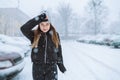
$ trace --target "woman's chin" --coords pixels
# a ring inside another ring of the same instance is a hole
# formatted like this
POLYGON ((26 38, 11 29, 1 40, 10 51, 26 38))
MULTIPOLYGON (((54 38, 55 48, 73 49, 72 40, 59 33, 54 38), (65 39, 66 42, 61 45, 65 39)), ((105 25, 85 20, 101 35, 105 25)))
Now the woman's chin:
POLYGON ((45 33, 49 31, 46 30, 42 32, 44 32, 45 33))

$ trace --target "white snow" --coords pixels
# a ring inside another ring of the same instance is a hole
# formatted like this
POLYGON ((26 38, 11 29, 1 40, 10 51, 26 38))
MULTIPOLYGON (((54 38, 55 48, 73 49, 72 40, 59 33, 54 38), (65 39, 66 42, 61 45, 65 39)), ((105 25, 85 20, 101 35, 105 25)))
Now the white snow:
POLYGON ((30 51, 30 46, 29 48, 30 42, 23 37, 12 37, 5 35, 0 34, 0 42, 1 48, 0 46, 0 51, 7 52, 7 53, 10 52, 17 52, 21 54, 23 57, 27 51, 30 51))
MULTIPOLYGON (((62 45, 63 55, 64 63, 67 69, 67 73, 66 71, 63 75, 58 68, 59 73, 58 77, 60 78, 57 80, 120 80, 120 49, 115 49, 110 47, 104 46, 95 45, 89 44, 79 43, 75 41, 62 41, 62 45)), ((23 71, 16 77, 12 80, 33 80, 32 77, 32 64, 30 59, 30 55, 29 57, 26 57, 26 65, 23 71)))
POLYGON ((13 46, 6 44, 4 44, 0 42, 0 52, 4 52, 4 54, 7 53, 17 52, 18 53, 23 57, 24 57, 24 52, 26 52, 21 49, 21 48, 13 46))
POLYGON ((9 44, 15 46, 21 46, 22 45, 27 46, 31 43, 23 37, 12 37, 5 35, 0 34, 0 42, 2 42, 6 44, 9 44))

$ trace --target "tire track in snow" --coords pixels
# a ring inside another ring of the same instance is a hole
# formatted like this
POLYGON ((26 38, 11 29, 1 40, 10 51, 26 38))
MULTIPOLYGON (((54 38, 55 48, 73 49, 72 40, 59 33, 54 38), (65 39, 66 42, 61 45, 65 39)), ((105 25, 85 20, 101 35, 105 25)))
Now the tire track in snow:
MULTIPOLYGON (((90 56, 90 53, 89 55, 86 51, 85 53, 86 50, 81 50, 82 54, 89 57, 90 58, 94 61, 95 61, 103 65, 109 69, 111 69, 114 73, 114 71, 118 74, 120 75, 120 71, 119 71, 116 69, 110 66, 99 60, 92 56, 90 56)), ((109 54, 111 53, 104 52, 103 53, 109 54)), ((78 49, 79 50, 77 47, 74 49, 78 49)))
MULTIPOLYGON (((92 70, 90 67, 87 66, 87 64, 82 59, 80 59, 81 56, 78 56, 78 55, 74 54, 76 52, 72 51, 72 49, 74 50, 76 50, 76 48, 74 49, 73 45, 70 44, 67 44, 68 46, 71 46, 69 47, 70 49, 69 49, 70 51, 69 51, 71 53, 70 55, 73 55, 75 57, 75 59, 77 59, 77 61, 81 61, 79 62, 80 65, 82 64, 87 70, 90 74, 92 74, 93 77, 94 77, 95 80, 100 80, 98 77, 92 70), (73 48, 71 48, 72 46, 73 48), (82 62, 80 63, 80 62, 82 62)), ((66 43, 64 45, 66 45, 66 43)), ((78 52, 77 52, 78 53, 78 52)), ((84 80, 84 79, 83 79, 84 80)), ((90 80, 90 79, 89 79, 90 80)), ((93 79, 92 80, 93 80, 93 79)))
POLYGON ((78 60, 82 62, 81 64, 83 64, 86 69, 93 75, 94 75, 95 80, 100 80, 98 76, 96 75, 94 71, 91 71, 93 70, 89 67, 88 67, 87 63, 84 63, 86 62, 79 58, 83 56, 79 56, 75 54, 74 53, 75 58, 76 56, 78 60))
MULTIPOLYGON (((81 54, 88 57, 89 58, 95 62, 96 62, 110 70, 114 72, 118 75, 120 75, 120 72, 116 69, 115 69, 110 66, 109 66, 103 62, 99 60, 94 57, 90 56, 90 53, 89 55, 86 51, 85 53, 86 50, 82 51, 84 50, 80 50, 80 48, 76 47, 72 47, 78 51, 81 51, 81 54)), ((81 56, 76 53, 77 56, 81 57, 81 56)))

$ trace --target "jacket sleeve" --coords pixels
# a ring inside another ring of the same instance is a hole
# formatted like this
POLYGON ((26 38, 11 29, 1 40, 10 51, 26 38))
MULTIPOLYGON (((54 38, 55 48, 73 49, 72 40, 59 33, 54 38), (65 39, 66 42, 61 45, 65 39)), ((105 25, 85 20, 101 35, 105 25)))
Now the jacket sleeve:
POLYGON ((40 21, 39 16, 36 17, 28 21, 23 25, 22 25, 20 29, 25 36, 30 40, 32 40, 34 36, 34 31, 33 33, 32 28, 36 26, 36 25, 40 23, 41 19, 40 21))
MULTIPOLYGON (((58 51, 57 56, 58 54, 58 59, 57 63, 59 68, 62 73, 63 73, 67 70, 66 69, 63 62, 62 50, 61 43, 60 43, 58 47, 58 51)), ((60 42, 59 33, 58 35, 59 40, 60 42)))

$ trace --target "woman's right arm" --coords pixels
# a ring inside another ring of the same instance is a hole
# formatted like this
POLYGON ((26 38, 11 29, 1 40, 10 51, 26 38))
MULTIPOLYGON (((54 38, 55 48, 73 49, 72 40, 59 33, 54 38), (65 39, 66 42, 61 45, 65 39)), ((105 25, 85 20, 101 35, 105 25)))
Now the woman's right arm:
POLYGON ((34 35, 34 31, 33 33, 32 28, 34 27, 42 21, 42 19, 46 17, 46 15, 44 14, 42 14, 28 21, 23 25, 22 25, 20 29, 25 36, 30 40, 32 40, 34 35))

